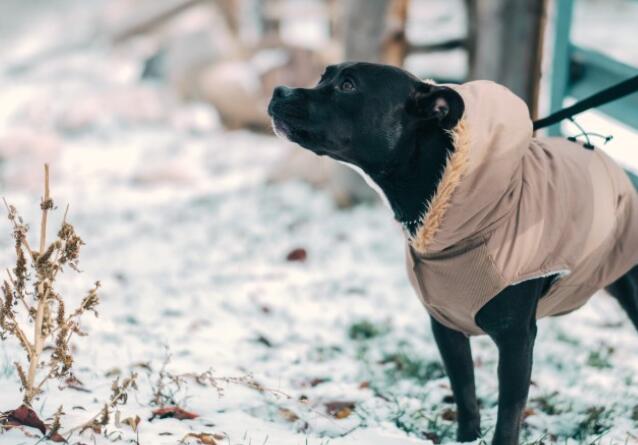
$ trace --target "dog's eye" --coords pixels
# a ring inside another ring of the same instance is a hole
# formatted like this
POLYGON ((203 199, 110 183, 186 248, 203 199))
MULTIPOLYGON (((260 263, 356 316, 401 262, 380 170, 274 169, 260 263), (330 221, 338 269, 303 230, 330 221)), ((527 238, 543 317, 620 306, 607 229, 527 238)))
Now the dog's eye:
POLYGON ((354 91, 355 89, 354 83, 350 80, 348 79, 344 79, 339 86, 340 91, 349 92, 354 91))

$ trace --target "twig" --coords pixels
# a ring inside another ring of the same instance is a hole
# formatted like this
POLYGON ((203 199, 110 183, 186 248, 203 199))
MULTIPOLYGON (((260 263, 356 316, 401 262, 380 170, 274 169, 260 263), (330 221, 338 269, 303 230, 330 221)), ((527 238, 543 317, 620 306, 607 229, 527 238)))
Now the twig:
MULTIPOLYGON (((46 276, 39 276, 37 290, 37 309, 34 327, 33 348, 33 354, 30 358, 29 368, 27 376, 27 384, 25 400, 29 402, 37 393, 37 388, 34 386, 37 368, 43 348, 44 340, 42 329, 45 307, 48 303, 48 286, 45 287, 46 276)), ((49 209, 52 205, 50 197, 49 180, 49 167, 46 163, 44 167, 45 172, 44 185, 44 197, 41 206, 40 247, 39 255, 41 256, 45 251, 47 218, 49 209)))
MULTIPOLYGON (((32 260, 35 262, 36 260, 35 252, 32 250, 25 235, 24 239, 22 241, 24 245, 27 249, 32 260)), ((11 209, 5 197, 2 197, 3 201, 6 207, 9 214, 12 214, 11 209)), ((14 224, 14 229, 17 229, 18 227, 14 220, 12 220, 13 226, 14 224)))
MULTIPOLYGON (((77 426, 70 429, 66 432, 67 436, 67 442, 75 431, 81 430, 90 426, 102 413, 102 409, 87 421, 77 426)), ((121 398, 121 396, 125 394, 128 389, 128 386, 122 386, 113 396, 108 402, 108 406, 111 407, 121 398)))
POLYGON ((49 208, 51 208, 52 204, 50 199, 49 178, 49 165, 45 163, 44 168, 44 172, 45 176, 44 181, 44 197, 41 206, 42 211, 41 214, 40 237, 39 255, 44 254, 46 243, 46 233, 48 213, 49 208))

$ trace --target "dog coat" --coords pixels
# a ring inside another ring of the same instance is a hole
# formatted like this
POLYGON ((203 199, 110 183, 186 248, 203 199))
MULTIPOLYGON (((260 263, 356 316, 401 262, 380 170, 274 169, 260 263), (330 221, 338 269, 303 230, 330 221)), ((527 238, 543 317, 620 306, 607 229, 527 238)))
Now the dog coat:
POLYGON ((552 275, 558 276, 538 303, 537 318, 570 312, 584 304, 594 292, 612 283, 638 263, 638 194, 625 171, 599 149, 587 150, 582 145, 559 138, 537 138, 533 136, 532 124, 526 104, 505 87, 488 81, 476 81, 460 85, 448 85, 460 94, 465 104, 464 115, 451 133, 453 146, 437 188, 414 236, 408 239, 406 257, 409 278, 428 312, 444 325, 469 335, 484 334, 475 322, 475 314, 504 288, 527 280, 552 275))

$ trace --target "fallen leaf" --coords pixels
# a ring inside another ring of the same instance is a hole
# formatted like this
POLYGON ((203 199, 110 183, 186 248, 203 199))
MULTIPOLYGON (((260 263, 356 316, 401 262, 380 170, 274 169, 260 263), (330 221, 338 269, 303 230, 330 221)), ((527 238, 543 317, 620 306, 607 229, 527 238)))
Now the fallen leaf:
POLYGON ((53 442, 64 443, 66 443, 67 442, 65 438, 61 435, 59 433, 55 433, 49 437, 49 440, 53 442))
POLYGON ((294 262, 292 261, 302 262, 306 261, 307 257, 307 251, 303 248, 295 248, 289 252, 286 258, 288 262, 289 261, 294 262))
POLYGON ((91 391, 84 387, 84 384, 78 378, 73 375, 68 376, 64 381, 64 386, 63 384, 62 389, 70 388, 81 392, 85 392, 90 393, 91 391))
POLYGON ((46 426, 42 420, 37 415, 32 409, 25 405, 21 405, 19 408, 3 413, 3 417, 6 417, 6 424, 15 426, 20 425, 26 426, 38 429, 44 435, 46 432, 46 426))
POLYGON ((129 426, 135 432, 137 432, 138 426, 141 422, 141 418, 137 415, 134 417, 128 417, 122 420, 121 423, 129 426))
POLYGON ((279 415, 285 420, 291 423, 293 423, 299 420, 299 417, 296 413, 289 409, 285 408, 279 408, 279 415))
POLYGON ((447 408, 442 412, 441 417, 444 420, 450 421, 454 421, 457 419, 457 415, 456 411, 450 408, 447 408))
POLYGON ((225 436, 220 434, 200 433, 188 433, 182 438, 180 442, 183 443, 190 437, 195 438, 199 444, 206 445, 217 445, 219 441, 223 440, 225 436))
POLYGON ((347 401, 334 401, 325 403, 326 410, 330 416, 331 415, 337 419, 342 419, 346 418, 350 416, 355 407, 355 402, 347 401))
POLYGON ((522 418, 525 419, 526 419, 530 416, 532 416, 536 414, 536 411, 532 408, 527 406, 523 412, 522 418))
POLYGON ((328 378, 315 378, 309 381, 309 384, 311 387, 315 387, 319 385, 330 381, 330 379, 328 378))
POLYGON ((255 340, 255 342, 259 343, 269 348, 273 347, 273 345, 271 341, 265 336, 262 334, 260 334, 255 340))
POLYGON ((435 444, 439 444, 441 440, 439 436, 435 433, 431 432, 425 432, 421 435, 426 439, 427 439, 431 441, 435 444))
POLYGON ((150 422, 156 418, 162 419, 169 418, 175 418, 179 420, 190 420, 199 417, 198 415, 187 411, 179 407, 175 406, 169 406, 171 407, 158 408, 151 413, 153 414, 149 420, 150 422))

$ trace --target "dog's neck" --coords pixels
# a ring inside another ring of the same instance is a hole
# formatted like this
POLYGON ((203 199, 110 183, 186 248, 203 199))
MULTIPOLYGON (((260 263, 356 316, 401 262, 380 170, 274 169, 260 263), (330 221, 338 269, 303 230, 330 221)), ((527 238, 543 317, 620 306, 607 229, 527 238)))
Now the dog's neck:
POLYGON ((384 174, 370 173, 370 177, 380 188, 394 213, 395 219, 403 225, 410 235, 415 235, 428 204, 436 192, 440 180, 445 167, 448 155, 453 149, 451 138, 446 132, 437 128, 435 131, 417 132, 401 141, 402 146, 397 147, 397 153, 406 154, 392 170, 384 174))

